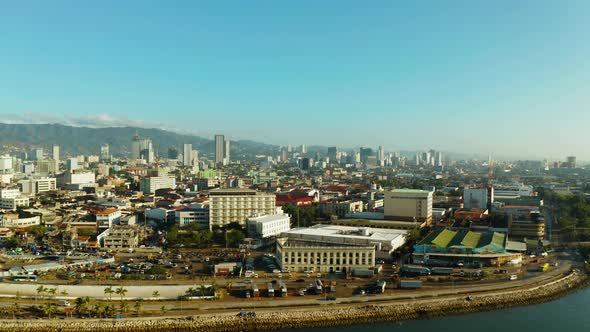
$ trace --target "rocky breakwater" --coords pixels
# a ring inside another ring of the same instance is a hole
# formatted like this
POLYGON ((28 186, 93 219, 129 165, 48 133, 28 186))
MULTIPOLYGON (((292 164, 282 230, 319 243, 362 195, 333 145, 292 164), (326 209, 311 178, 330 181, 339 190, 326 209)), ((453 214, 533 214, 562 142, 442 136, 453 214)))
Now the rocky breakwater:
POLYGON ((313 309, 303 308, 296 309, 278 308, 274 311, 265 311, 257 312, 256 316, 237 316, 233 314, 207 314, 178 318, 146 318, 115 320, 18 321, 0 321, 0 330, 10 332, 29 332, 33 331, 48 332, 135 332, 158 331, 194 331, 211 332, 216 331, 229 332, 321 327, 404 320, 497 309, 520 305, 527 305, 547 301, 563 295, 586 283, 588 275, 578 272, 573 272, 552 282, 538 286, 499 292, 475 295, 468 298, 462 296, 439 298, 420 299, 376 305, 327 307, 313 309))

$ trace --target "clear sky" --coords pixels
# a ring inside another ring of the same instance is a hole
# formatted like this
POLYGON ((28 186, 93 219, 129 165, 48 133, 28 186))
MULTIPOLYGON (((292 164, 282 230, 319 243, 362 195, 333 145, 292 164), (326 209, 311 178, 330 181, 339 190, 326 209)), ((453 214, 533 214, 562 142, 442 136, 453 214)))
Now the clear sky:
POLYGON ((0 1, 0 115, 4 122, 62 122, 81 125, 142 125, 187 130, 206 137, 221 132, 235 139, 251 139, 278 144, 317 144, 347 147, 384 145, 388 150, 433 148, 452 151, 513 156, 563 158, 570 153, 589 161, 590 89, 590 1, 500 1, 419 1, 301 1, 119 1, 23 1, 0 1))

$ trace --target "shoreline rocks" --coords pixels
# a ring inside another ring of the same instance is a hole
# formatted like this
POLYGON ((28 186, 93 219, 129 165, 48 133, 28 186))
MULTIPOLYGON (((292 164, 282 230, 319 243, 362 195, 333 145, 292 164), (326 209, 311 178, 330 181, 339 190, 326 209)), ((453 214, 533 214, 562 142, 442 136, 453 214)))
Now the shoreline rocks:
POLYGON ((345 307, 313 309, 303 308, 285 308, 277 307, 277 311, 269 311, 257 312, 255 317, 239 317, 234 313, 207 314, 175 318, 134 318, 119 320, 66 320, 50 321, 46 320, 34 321, 0 321, 0 330, 10 332, 28 332, 32 331, 49 332, 132 332, 159 331, 182 332, 196 331, 209 332, 265 331, 282 329, 315 328, 393 321, 398 321, 442 316, 452 314, 460 314, 501 309, 516 306, 529 305, 549 301, 565 295, 586 284, 588 279, 586 273, 574 272, 558 280, 538 286, 517 290, 474 295, 468 300, 461 296, 450 298, 433 298, 382 304, 353 305, 345 307))

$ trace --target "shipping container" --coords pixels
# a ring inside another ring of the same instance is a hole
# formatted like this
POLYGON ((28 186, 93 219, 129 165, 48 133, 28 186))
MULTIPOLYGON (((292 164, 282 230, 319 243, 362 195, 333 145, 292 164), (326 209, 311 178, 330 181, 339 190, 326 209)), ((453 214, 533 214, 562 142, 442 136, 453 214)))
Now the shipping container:
POLYGON ((453 268, 443 267, 435 267, 431 268, 431 273, 434 275, 451 275, 453 272, 453 268))

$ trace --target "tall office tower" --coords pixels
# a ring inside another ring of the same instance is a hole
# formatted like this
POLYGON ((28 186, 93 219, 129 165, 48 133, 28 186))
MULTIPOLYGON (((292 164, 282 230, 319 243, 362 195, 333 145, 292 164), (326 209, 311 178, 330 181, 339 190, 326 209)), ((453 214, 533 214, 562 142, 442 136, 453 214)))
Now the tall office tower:
POLYGON ((174 147, 169 147, 168 152, 168 159, 178 159, 179 153, 178 149, 177 149, 174 147))
POLYGON ((43 150, 42 148, 38 148, 38 149, 33 150, 32 160, 42 160, 43 158, 43 150))
POLYGON ((302 144, 301 147, 301 154, 305 154, 307 153, 307 149, 305 144, 302 144))
POLYGON ((60 160, 60 149, 59 145, 53 145, 52 150, 52 159, 58 161, 60 160))
POLYGON ((139 159, 141 150, 140 149, 140 142, 141 138, 140 137, 137 133, 133 136, 131 144, 131 156, 130 154, 131 159, 139 159))
POLYGON ((378 161, 380 166, 384 166, 385 164, 385 153, 384 149, 382 145, 379 146, 378 155, 378 161))
POLYGON ((330 160, 330 162, 335 163, 337 162, 337 158, 339 153, 339 148, 337 147, 328 147, 327 155, 330 160))
POLYGON ((225 140, 224 135, 215 135, 215 158, 214 160, 216 165, 217 165, 224 162, 223 161, 225 154, 224 152, 225 148, 225 140))
POLYGON ((111 158, 110 153, 110 148, 108 144, 102 144, 100 148, 100 161, 106 161, 106 162, 110 161, 111 158))
POLYGON ((192 150, 191 153, 191 163, 194 168, 198 168, 199 166, 199 151, 197 150, 192 150))
POLYGON ((78 169, 78 159, 76 158, 68 158, 66 164, 66 169, 69 171, 73 171, 78 169))
POLYGON ((566 159, 566 161, 567 167, 572 168, 576 168, 576 157, 574 156, 568 156, 566 159))
POLYGON ((185 166, 190 167, 192 164, 192 144, 184 144, 183 147, 183 166, 185 166))
POLYGON ((417 167, 418 166, 421 164, 421 155, 417 153, 414 158, 414 163, 417 167))
POLYGON ((228 140, 226 141, 225 142, 224 159, 224 165, 226 165, 230 163, 230 141, 228 140))
POLYGON ((290 154, 292 152, 292 148, 289 144, 287 147, 287 150, 290 154))
POLYGON ((443 164, 443 159, 442 152, 438 151, 437 150, 436 155, 435 162, 436 166, 442 166, 443 164))

